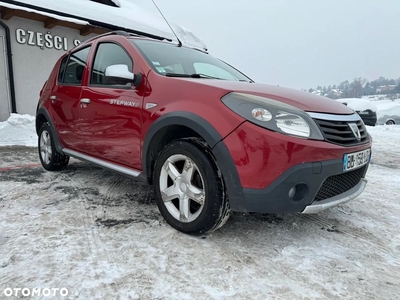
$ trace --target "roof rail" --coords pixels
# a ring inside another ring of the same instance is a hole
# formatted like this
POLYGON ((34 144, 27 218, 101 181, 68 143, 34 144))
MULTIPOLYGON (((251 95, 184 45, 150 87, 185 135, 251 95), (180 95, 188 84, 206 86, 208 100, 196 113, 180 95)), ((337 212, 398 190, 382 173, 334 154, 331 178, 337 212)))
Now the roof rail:
POLYGON ((118 31, 113 31, 109 32, 99 35, 96 36, 88 39, 83 42, 83 44, 86 43, 90 42, 96 39, 106 36, 112 35, 127 36, 132 36, 134 35, 126 31, 120 30, 116 30, 118 31))

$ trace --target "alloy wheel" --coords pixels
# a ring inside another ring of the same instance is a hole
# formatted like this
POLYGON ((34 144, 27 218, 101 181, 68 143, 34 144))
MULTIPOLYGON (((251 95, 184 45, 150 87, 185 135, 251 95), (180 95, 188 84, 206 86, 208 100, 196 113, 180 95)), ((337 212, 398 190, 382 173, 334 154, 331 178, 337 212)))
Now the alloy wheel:
POLYGON ((51 137, 48 131, 47 130, 43 130, 40 139, 40 152, 42 160, 45 164, 49 164, 51 162, 52 156, 52 152, 51 137))
POLYGON ((177 154, 169 157, 163 164, 159 180, 161 196, 164 204, 169 213, 177 220, 184 223, 190 223, 197 219, 203 210, 205 202, 205 186, 203 178, 197 166, 192 159, 184 155, 177 154))

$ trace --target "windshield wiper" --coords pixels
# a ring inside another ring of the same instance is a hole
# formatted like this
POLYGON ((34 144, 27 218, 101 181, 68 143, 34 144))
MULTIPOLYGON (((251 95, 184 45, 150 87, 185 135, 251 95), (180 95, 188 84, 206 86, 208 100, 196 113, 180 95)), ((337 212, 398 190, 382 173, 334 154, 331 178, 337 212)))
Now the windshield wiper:
POLYGON ((179 73, 166 73, 165 76, 170 77, 175 77, 192 78, 203 78, 214 79, 225 80, 225 79, 208 75, 200 73, 187 74, 179 73))

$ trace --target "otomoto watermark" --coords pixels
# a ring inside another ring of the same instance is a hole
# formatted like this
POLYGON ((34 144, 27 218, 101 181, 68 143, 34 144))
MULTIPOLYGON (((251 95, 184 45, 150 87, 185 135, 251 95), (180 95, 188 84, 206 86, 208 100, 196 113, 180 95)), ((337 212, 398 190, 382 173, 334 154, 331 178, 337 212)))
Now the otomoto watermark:
POLYGON ((69 292, 67 288, 7 288, 1 293, 6 297, 19 296, 30 297, 34 296, 49 297, 59 296, 63 297, 67 297, 69 292))

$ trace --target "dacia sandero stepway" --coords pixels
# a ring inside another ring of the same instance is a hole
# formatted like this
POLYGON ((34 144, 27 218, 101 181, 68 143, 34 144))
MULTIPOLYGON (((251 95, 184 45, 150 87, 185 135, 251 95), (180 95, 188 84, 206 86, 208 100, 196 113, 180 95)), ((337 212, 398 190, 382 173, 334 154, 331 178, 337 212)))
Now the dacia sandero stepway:
POLYGON ((162 215, 171 226, 185 233, 198 234, 215 230, 224 224, 232 211, 245 212, 280 213, 286 212, 315 213, 346 202, 360 195, 366 185, 365 177, 370 160, 372 141, 360 116, 351 109, 333 100, 296 90, 256 83, 238 70, 205 52, 159 39, 135 35, 124 32, 113 32, 89 40, 63 55, 56 64, 41 92, 37 110, 36 124, 40 160, 45 170, 54 171, 65 169, 71 156, 140 180, 153 185, 157 204, 162 215))

